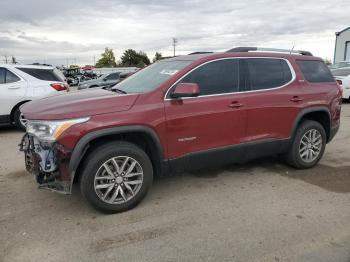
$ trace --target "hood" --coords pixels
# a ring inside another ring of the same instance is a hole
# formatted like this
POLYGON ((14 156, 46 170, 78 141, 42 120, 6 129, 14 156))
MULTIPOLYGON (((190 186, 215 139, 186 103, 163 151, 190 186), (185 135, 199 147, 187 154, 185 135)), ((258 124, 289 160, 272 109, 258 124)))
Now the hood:
POLYGON ((55 120, 75 118, 115 112, 129 110, 135 102, 139 94, 120 94, 102 89, 91 89, 93 90, 80 91, 51 97, 33 101, 25 104, 21 107, 21 111, 27 119, 34 120, 55 120))

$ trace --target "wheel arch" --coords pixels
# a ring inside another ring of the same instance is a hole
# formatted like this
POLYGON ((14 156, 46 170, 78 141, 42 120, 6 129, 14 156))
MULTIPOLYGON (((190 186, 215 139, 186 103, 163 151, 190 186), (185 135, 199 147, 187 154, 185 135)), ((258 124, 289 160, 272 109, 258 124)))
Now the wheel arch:
POLYGON ((331 114, 328 108, 326 107, 314 107, 306 109, 305 109, 300 112, 297 117, 294 123, 294 125, 292 131, 291 137, 295 137, 294 136, 298 128, 303 121, 308 120, 313 120, 320 123, 324 128, 326 133, 327 138, 327 142, 329 142, 331 137, 331 114))
POLYGON ((25 100, 23 101, 22 101, 16 104, 12 109, 10 115, 10 123, 13 123, 14 119, 14 114, 17 109, 18 108, 22 105, 26 103, 32 101, 30 100, 25 100))
POLYGON ((87 134, 79 140, 72 153, 69 164, 69 171, 72 175, 72 182, 78 180, 80 173, 80 168, 84 160, 91 151, 100 145, 107 142, 119 140, 122 141, 127 141, 135 144, 143 149, 150 158, 156 175, 160 175, 164 172, 166 160, 164 162, 164 152, 158 136, 154 130, 146 126, 136 125, 131 126, 124 126, 98 130, 87 134))

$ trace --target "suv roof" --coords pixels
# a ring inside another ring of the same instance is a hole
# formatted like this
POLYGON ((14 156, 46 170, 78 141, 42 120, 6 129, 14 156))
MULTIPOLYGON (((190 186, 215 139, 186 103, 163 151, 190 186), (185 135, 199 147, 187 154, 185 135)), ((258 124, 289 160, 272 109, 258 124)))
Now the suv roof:
POLYGON ((54 69, 54 67, 52 66, 35 65, 30 65, 14 64, 0 64, 0 67, 11 68, 24 68, 41 69, 54 69))

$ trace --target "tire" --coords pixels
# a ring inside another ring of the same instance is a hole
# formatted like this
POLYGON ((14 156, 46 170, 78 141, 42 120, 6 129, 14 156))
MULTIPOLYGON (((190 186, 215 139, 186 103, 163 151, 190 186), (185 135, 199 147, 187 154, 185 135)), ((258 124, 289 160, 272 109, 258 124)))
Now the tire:
POLYGON ((326 133, 322 125, 315 121, 310 120, 306 120, 299 126, 294 137, 292 144, 289 151, 287 155, 287 163, 293 167, 299 169, 306 169, 314 167, 320 160, 323 156, 326 145, 326 133), (316 143, 315 138, 319 137, 316 143), (312 140, 310 140, 310 132, 312 140), (312 141, 310 143, 307 141, 312 141), (316 150, 316 145, 318 147, 316 150))
POLYGON ((146 153, 139 147, 131 143, 122 141, 108 143, 97 148, 90 152, 83 165, 80 180, 80 187, 82 194, 87 201, 96 209, 106 213, 116 213, 125 211, 133 208, 145 197, 153 181, 153 168, 150 160, 146 153), (128 174, 128 170, 134 163, 134 166, 128 174), (115 168, 116 163, 120 172, 115 168), (112 198, 116 195, 115 199, 112 198), (108 177, 108 179, 103 178, 108 177))
POLYGON ((26 126, 25 124, 26 120, 24 119, 22 114, 21 113, 19 108, 17 108, 14 113, 13 116, 13 120, 16 127, 21 130, 24 131, 26 130, 26 126))

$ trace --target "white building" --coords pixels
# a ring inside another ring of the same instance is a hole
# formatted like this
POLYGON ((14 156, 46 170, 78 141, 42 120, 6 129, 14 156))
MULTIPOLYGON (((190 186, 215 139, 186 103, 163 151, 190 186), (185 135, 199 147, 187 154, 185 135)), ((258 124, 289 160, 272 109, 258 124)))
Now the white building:
POLYGON ((347 28, 339 32, 336 32, 336 38, 334 56, 334 63, 337 63, 343 61, 350 61, 350 27, 347 28))

